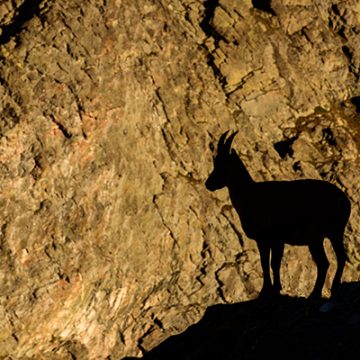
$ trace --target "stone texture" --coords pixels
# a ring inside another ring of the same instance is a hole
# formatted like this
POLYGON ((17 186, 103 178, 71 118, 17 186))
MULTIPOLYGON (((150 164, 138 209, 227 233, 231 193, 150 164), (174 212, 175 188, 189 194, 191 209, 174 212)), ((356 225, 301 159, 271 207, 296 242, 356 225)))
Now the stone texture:
MULTIPOLYGON (((234 144, 255 180, 290 179, 309 177, 330 180, 346 191, 353 204, 351 222, 345 238, 349 259, 343 280, 359 281, 360 259, 359 234, 359 121, 360 7, 357 1, 272 1, 270 8, 260 9, 250 1, 221 0, 217 1, 129 1, 37 1, 33 12, 19 18, 16 11, 29 7, 29 2, 6 1, 1 7, 0 72, 0 222, 0 356, 16 359, 105 359, 141 354, 200 319, 207 306, 217 303, 232 303, 256 297, 262 281, 258 254, 254 242, 246 239, 225 191, 209 194, 203 184, 212 167, 212 149, 222 131, 240 129, 234 144)), ((315 268, 306 249, 287 247, 282 266, 283 291, 290 295, 309 295, 315 280, 315 268)), ((328 245, 329 256, 335 260, 328 245)))

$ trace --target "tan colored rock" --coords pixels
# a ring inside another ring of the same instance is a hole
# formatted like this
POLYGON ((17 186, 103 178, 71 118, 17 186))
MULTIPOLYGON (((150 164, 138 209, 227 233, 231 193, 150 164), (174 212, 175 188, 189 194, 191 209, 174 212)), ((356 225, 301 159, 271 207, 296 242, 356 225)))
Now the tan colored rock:
MULTIPOLYGON (((85 359, 104 359, 109 356, 120 358, 149 350, 167 337, 183 330, 201 317, 207 306, 221 302, 236 302, 255 297, 261 286, 261 271, 255 243, 246 238, 225 191, 209 194, 203 184, 212 167, 211 143, 215 145, 220 134, 227 129, 240 129, 234 144, 256 181, 310 177, 330 180, 345 190, 353 203, 351 222, 345 237, 350 260, 343 277, 348 281, 359 281, 359 114, 356 109, 359 93, 359 47, 356 35, 360 24, 357 2, 271 1, 275 15, 253 7, 251 1, 220 0, 214 9, 205 9, 205 1, 107 1, 41 1, 41 17, 34 17, 1 45, 0 104, 0 357, 23 358, 65 359, 74 356, 85 359)), ((284 292, 291 295, 309 295, 315 280, 315 268, 306 249, 287 248, 281 269, 284 292)), ((9 24, 10 20, 1 20, 1 26, 9 24)))

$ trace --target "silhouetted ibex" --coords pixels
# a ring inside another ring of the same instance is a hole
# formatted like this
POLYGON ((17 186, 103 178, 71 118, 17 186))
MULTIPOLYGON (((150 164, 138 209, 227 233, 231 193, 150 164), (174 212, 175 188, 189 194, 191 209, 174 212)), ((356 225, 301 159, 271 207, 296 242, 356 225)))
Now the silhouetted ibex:
POLYGON ((279 293, 281 289, 280 274, 280 266, 285 244, 296 245, 307 245, 317 267, 317 278, 311 297, 321 297, 322 291, 329 265, 323 246, 323 241, 325 237, 329 238, 336 254, 338 266, 331 288, 332 294, 336 291, 340 284, 343 271, 347 257, 344 249, 343 240, 344 231, 351 212, 351 203, 345 194, 333 184, 319 180, 304 180, 255 182, 250 175, 235 150, 231 149, 231 144, 237 132, 232 133, 226 141, 228 130, 220 138, 214 163, 214 169, 205 183, 207 190, 214 191, 227 186, 231 201, 239 216, 245 234, 256 241, 259 250, 264 280, 260 295, 270 292, 279 293), (270 259, 270 252, 274 283, 271 282, 269 265, 270 259))

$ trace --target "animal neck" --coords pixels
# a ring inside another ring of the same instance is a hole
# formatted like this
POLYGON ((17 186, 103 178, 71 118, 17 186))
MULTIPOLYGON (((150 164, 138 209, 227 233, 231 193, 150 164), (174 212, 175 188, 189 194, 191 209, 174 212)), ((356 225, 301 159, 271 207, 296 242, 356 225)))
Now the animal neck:
POLYGON ((239 156, 235 152, 231 154, 232 158, 232 166, 229 172, 228 177, 228 187, 230 192, 238 192, 242 190, 245 191, 254 183, 254 181, 239 156))

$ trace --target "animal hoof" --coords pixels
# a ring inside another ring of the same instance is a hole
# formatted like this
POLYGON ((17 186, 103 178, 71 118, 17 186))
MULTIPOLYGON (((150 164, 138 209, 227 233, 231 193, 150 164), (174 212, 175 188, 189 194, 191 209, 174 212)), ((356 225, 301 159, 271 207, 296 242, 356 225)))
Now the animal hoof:
POLYGON ((307 298, 310 300, 314 301, 318 301, 322 299, 322 297, 321 293, 311 293, 309 297, 307 298))
POLYGON ((275 290, 272 288, 264 288, 260 291, 259 296, 259 298, 266 298, 273 297, 279 295, 279 292, 275 290))

